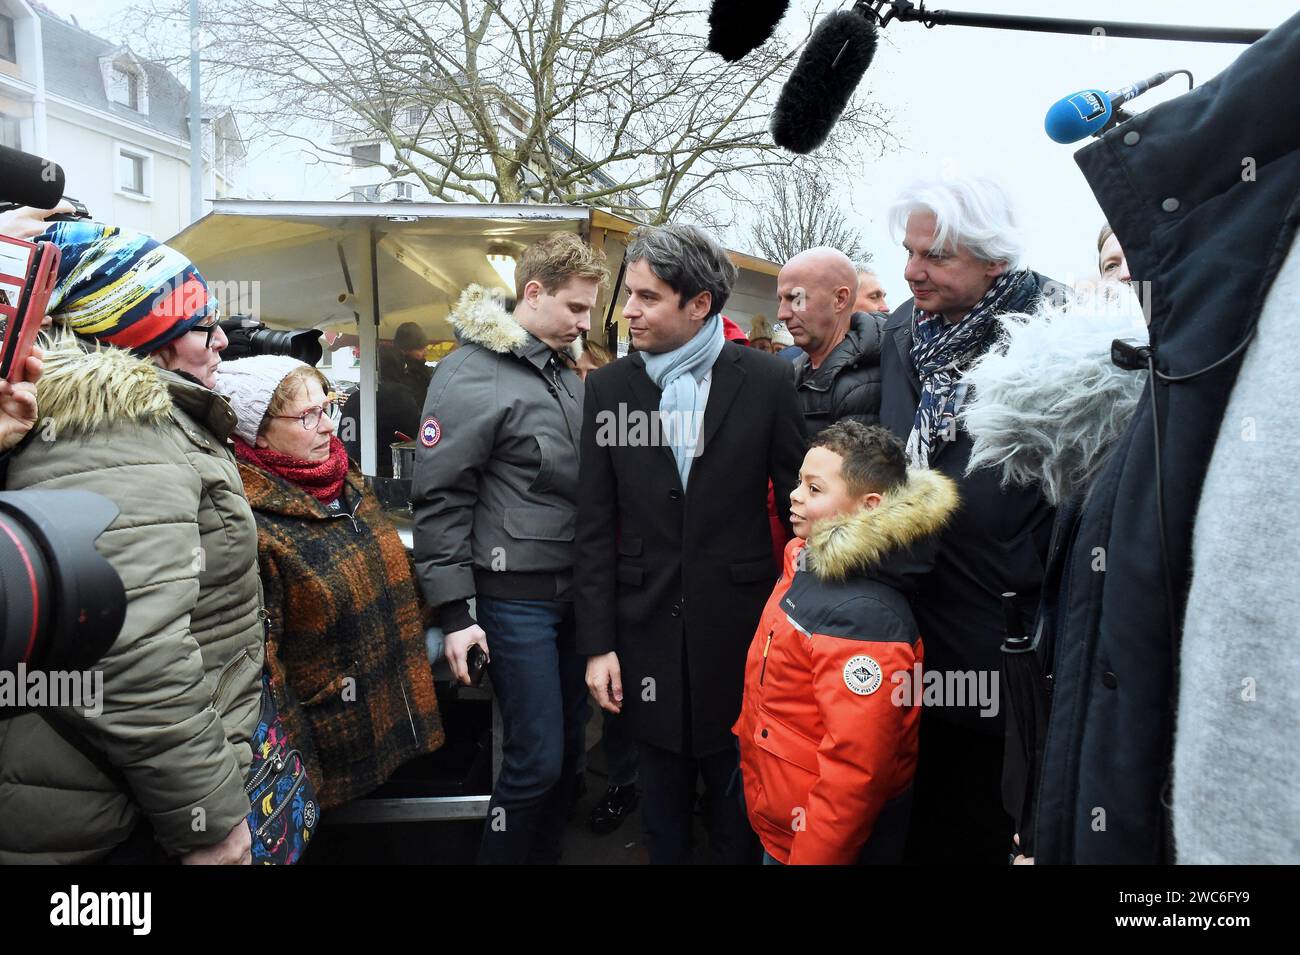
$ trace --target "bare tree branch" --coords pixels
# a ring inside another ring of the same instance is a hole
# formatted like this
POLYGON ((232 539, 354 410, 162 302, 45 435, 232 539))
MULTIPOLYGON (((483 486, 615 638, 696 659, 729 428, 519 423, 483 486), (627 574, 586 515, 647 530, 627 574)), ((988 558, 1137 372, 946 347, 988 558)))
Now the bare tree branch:
POLYGON ((816 247, 836 248, 857 262, 869 260, 871 256, 864 251, 860 232, 849 225, 833 194, 831 184, 810 164, 801 162, 788 169, 766 174, 766 200, 759 208, 757 221, 753 224, 752 243, 756 253, 772 261, 785 262, 799 252, 816 247))
MULTIPOLYGON (((346 161, 353 145, 384 143, 394 152, 390 175, 415 181, 437 201, 563 202, 596 206, 649 222, 712 215, 711 200, 752 201, 766 174, 788 170, 794 159, 772 143, 767 123, 778 93, 822 9, 806 19, 791 16, 781 34, 739 64, 728 64, 704 50, 705 3, 689 0, 208 0, 203 5, 205 92, 235 109, 248 134, 272 140, 302 138, 306 128, 318 130, 314 143, 326 161, 346 161)), ((856 96, 817 159, 820 178, 849 177, 890 144, 889 117, 880 107, 856 96)), ((186 51, 165 47, 187 21, 186 0, 140 0, 122 22, 123 35, 152 58, 180 65, 186 51)))

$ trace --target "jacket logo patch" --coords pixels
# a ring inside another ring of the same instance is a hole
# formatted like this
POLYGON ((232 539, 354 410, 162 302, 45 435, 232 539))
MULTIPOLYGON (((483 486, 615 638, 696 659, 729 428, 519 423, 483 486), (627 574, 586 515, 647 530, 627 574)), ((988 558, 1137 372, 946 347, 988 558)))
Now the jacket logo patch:
POLYGON ((851 658, 845 665, 843 672, 844 681, 849 690, 858 695, 865 696, 873 693, 882 685, 882 671, 880 665, 871 657, 864 655, 859 655, 851 658))
POLYGON ((433 448, 440 440, 442 436, 442 430, 440 425, 436 418, 430 416, 422 423, 419 434, 421 443, 428 448, 433 448))

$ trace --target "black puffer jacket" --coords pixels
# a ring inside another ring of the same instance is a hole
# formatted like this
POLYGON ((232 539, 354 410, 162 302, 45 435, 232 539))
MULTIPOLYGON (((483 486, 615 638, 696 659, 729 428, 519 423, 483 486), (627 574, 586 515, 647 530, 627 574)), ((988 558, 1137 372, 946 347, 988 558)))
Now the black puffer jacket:
POLYGON ((852 419, 867 425, 878 424, 881 398, 881 380, 880 357, 884 325, 888 315, 857 312, 852 315, 849 330, 845 338, 828 356, 819 368, 813 370, 807 353, 800 354, 794 361, 798 393, 805 420, 805 432, 811 437, 829 425, 844 419, 852 419))

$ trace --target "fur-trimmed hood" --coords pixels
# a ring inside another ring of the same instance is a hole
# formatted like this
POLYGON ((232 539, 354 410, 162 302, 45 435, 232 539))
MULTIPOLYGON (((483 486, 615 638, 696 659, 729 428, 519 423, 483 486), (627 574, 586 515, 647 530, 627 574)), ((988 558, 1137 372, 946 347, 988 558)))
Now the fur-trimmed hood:
POLYGON ((123 349, 95 344, 66 331, 60 331, 44 347, 44 370, 37 387, 38 408, 41 419, 49 419, 58 431, 68 429, 91 432, 112 421, 157 422, 169 414, 172 402, 158 366, 123 349))
POLYGON ((56 431, 91 433, 113 422, 157 423, 168 417, 176 405, 224 441, 233 428, 235 417, 226 401, 211 391, 126 350, 81 338, 66 330, 59 330, 44 345, 44 370, 37 386, 38 413, 42 421, 48 420, 56 431))
POLYGON ((1147 341, 1147 334, 1136 298, 1125 293, 1119 299, 1094 296, 1091 303, 1044 304, 1032 313, 1003 316, 1003 342, 970 368, 964 379, 972 388, 972 398, 960 415, 973 443, 967 472, 983 467, 1001 469, 1003 486, 1038 484, 1053 507, 1087 489, 1130 422, 1146 385, 1147 373, 1123 370, 1111 362, 1111 342, 1116 339, 1147 341))
MULTIPOLYGON (((500 295, 473 283, 464 290, 449 316, 449 320, 462 344, 472 342, 493 352, 503 354, 517 352, 527 344, 529 333, 502 307, 500 295)), ((577 339, 565 350, 575 363, 582 355, 582 339, 577 339)))
POLYGON ((878 507, 868 510, 862 509, 817 522, 812 529, 807 545, 813 571, 822 579, 835 580, 879 568, 889 556, 942 529, 958 507, 959 499, 956 483, 942 473, 926 469, 909 470, 907 483, 884 494, 878 507))

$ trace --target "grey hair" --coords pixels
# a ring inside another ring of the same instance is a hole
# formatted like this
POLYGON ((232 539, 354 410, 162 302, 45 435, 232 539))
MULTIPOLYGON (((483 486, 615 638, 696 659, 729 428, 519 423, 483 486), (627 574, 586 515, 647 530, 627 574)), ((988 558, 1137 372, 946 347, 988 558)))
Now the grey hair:
POLYGON ((640 227, 634 231, 625 258, 628 263, 644 260, 656 276, 670 286, 679 297, 681 307, 705 290, 711 294, 711 314, 721 313, 738 277, 738 269, 731 261, 724 248, 705 231, 695 226, 674 224, 660 227, 640 227))
POLYGON ((878 273, 865 261, 859 261, 853 263, 854 272, 859 275, 866 274, 879 278, 878 273))
POLYGON ((1141 317, 1115 309, 1055 305, 1045 300, 1034 313, 1003 315, 1003 339, 968 371, 963 379, 970 387, 972 397, 961 413, 961 422, 974 441, 966 473, 985 467, 1002 470, 1002 486, 1038 484, 1053 507, 1086 489, 1101 470, 1130 421, 1143 394, 1147 373, 1124 371, 1111 362, 1111 343, 1115 338, 1147 340, 1141 317))
POLYGON ((908 217, 917 212, 929 212, 936 218, 935 247, 952 252, 963 246, 981 261, 1005 262, 1009 270, 1018 270, 1024 267, 1025 250, 1009 197, 998 183, 986 178, 967 178, 948 181, 918 181, 911 184, 890 207, 888 214, 891 232, 896 239, 905 233, 908 217))

